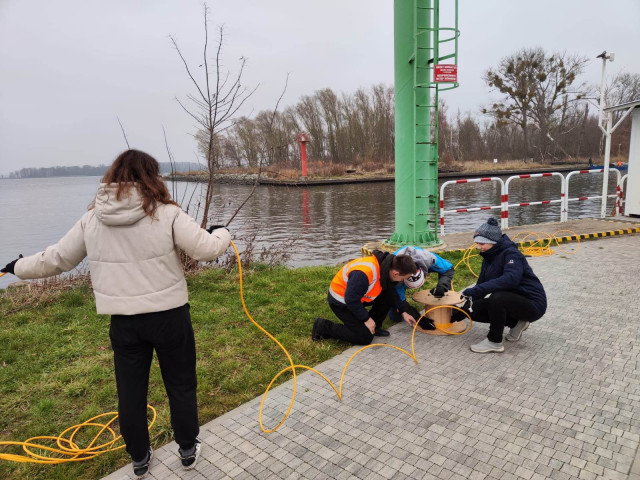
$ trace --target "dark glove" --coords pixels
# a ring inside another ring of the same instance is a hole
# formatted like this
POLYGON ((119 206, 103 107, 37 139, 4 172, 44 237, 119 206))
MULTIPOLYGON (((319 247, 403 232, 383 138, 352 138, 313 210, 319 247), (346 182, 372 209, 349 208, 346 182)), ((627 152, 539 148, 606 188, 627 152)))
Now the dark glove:
POLYGON ((423 329, 424 330, 435 330, 435 325, 434 327, 433 321, 425 316, 420 319, 418 323, 419 327, 423 329))
POLYGON ((449 289, 445 286, 443 285, 439 285, 434 288, 430 290, 430 292, 433 296, 437 298, 441 298, 445 295, 448 290, 449 289))
POLYGON ((2 273, 9 273, 15 275, 14 269, 17 262, 20 258, 24 258, 22 254, 20 254, 18 258, 7 264, 4 268, 0 269, 1 274, 2 273))
POLYGON ((226 229, 227 227, 223 225, 213 225, 209 227, 208 226, 207 231, 211 234, 215 230, 223 228, 226 229))

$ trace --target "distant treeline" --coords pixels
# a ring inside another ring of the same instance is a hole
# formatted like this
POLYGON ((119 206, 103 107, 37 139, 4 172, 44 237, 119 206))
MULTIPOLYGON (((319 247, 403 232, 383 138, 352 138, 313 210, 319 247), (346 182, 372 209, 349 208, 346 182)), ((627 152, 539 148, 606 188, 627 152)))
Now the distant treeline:
MULTIPOLYGON (((9 173, 9 178, 38 178, 55 177, 78 176, 102 176, 107 170, 109 166, 103 165, 96 166, 86 165, 81 166, 61 166, 34 168, 24 168, 18 171, 9 173)), ((172 164, 169 162, 159 162, 161 173, 184 172, 200 170, 204 167, 192 162, 176 162, 172 164)))
MULTIPOLYGON (((603 153, 603 135, 598 123, 599 86, 589 84, 581 78, 589 59, 568 53, 549 53, 540 48, 524 48, 502 59, 497 66, 488 69, 482 77, 492 94, 477 111, 464 113, 450 111, 443 97, 439 97, 438 117, 431 119, 431 124, 416 126, 416 130, 438 145, 440 162, 445 163, 498 159, 516 159, 550 161, 555 159, 597 157, 603 153), (437 122, 438 130, 432 127, 437 122)), ((196 136, 202 156, 210 159, 211 167, 249 167, 278 165, 287 168, 298 168, 300 160, 299 146, 295 136, 300 132, 306 132, 310 139, 306 149, 310 160, 328 163, 357 166, 367 162, 386 164, 394 161, 395 132, 394 128, 395 104, 393 87, 377 85, 369 89, 360 89, 352 94, 339 94, 328 87, 301 98, 297 103, 277 112, 261 111, 252 118, 242 117, 235 119, 231 126, 215 132, 210 142, 209 133, 202 129, 196 136)), ((608 82, 604 92, 606 105, 616 105, 640 99, 640 73, 621 72, 608 82)), ((615 131, 612 140, 614 154, 627 155, 629 150, 630 120, 628 116, 615 131)), ((624 112, 620 110, 613 114, 614 125, 624 112)), ((436 103, 432 93, 427 103, 436 103)))

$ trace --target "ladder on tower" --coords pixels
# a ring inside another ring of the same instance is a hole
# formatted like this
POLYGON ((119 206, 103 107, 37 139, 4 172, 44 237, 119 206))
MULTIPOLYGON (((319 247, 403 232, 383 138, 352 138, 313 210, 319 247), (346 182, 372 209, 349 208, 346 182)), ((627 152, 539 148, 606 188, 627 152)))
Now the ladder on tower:
POLYGON ((434 81, 434 66, 452 58, 457 66, 459 32, 458 27, 458 0, 443 0, 454 3, 455 13, 455 26, 451 28, 440 28, 440 0, 415 0, 413 68, 414 77, 413 86, 415 126, 414 141, 414 165, 415 211, 414 237, 417 243, 426 244, 437 242, 438 216, 438 92, 458 87, 458 83, 445 86, 434 81), (447 42, 454 42, 453 52, 440 56, 441 45, 447 42), (441 32, 452 32, 451 36, 441 39, 441 32))

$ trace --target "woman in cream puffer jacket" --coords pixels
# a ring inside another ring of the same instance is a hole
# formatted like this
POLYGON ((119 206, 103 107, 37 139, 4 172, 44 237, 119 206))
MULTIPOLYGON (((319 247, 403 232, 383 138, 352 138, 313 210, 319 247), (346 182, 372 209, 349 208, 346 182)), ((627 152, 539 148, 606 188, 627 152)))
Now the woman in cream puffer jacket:
POLYGON ((90 209, 58 243, 37 254, 19 259, 6 267, 20 278, 43 278, 71 270, 87 256, 98 313, 111 315, 110 335, 113 349, 119 404, 120 429, 134 464, 134 473, 140 478, 147 474, 152 453, 147 427, 147 395, 149 372, 153 351, 156 350, 170 403, 172 424, 183 467, 193 469, 200 450, 196 395, 195 343, 189 310, 187 287, 179 255, 179 248, 195 260, 212 261, 227 249, 231 240, 229 232, 223 227, 210 232, 202 228, 171 199, 165 184, 159 176, 159 165, 153 157, 137 150, 127 150, 119 156, 105 175, 90 209))

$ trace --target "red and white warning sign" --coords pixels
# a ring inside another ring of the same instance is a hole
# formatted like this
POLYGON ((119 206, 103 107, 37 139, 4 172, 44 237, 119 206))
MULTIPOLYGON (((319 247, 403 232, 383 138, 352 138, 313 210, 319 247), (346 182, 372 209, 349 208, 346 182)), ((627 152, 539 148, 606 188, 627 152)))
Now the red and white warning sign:
POLYGON ((434 67, 434 82, 447 83, 445 82, 457 83, 457 65, 453 64, 436 64, 434 67))

